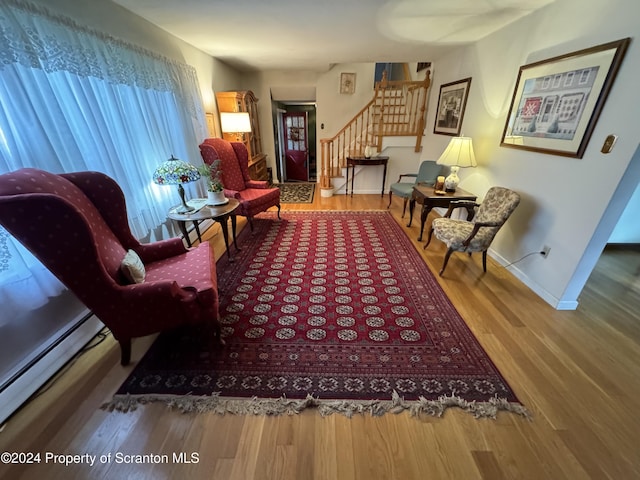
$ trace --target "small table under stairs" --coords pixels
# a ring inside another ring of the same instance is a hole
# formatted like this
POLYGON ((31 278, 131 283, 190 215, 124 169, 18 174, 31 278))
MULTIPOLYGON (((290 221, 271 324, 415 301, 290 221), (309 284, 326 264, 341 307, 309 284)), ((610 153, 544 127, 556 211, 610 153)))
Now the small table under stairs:
POLYGON ((387 165, 389 158, 388 156, 377 156, 369 158, 359 157, 347 157, 346 160, 347 163, 346 168, 346 176, 345 195, 348 195, 349 185, 349 169, 351 168, 352 172, 351 183, 351 196, 353 196, 354 185, 355 169, 356 165, 364 166, 371 165, 383 165, 384 167, 382 181, 382 189, 381 196, 384 196, 384 188, 386 179, 387 165))

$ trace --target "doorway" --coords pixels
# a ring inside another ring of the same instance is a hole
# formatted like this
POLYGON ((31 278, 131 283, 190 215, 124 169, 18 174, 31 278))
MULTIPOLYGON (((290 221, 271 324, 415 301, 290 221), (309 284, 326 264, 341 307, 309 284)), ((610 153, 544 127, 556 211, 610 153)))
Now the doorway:
POLYGON ((274 142, 277 154, 277 177, 283 182, 317 182, 316 141, 316 108, 315 103, 275 102, 273 111, 277 113, 277 128, 274 128, 274 142))
POLYGON ((285 181, 297 181, 308 182, 309 178, 309 172, 308 121, 306 112, 286 112, 282 115, 283 123, 283 137, 282 141, 284 153, 285 181))
MULTIPOLYGON (((594 233, 585 250, 573 276, 566 288, 563 296, 560 300, 560 306, 564 303, 575 305, 572 309, 577 308, 579 296, 600 257, 610 240, 615 229, 620 227, 619 223, 626 209, 630 208, 636 211, 640 207, 635 204, 634 193, 638 189, 640 174, 640 145, 639 145, 629 163, 594 233)), ((627 215, 622 220, 626 221, 627 215)))

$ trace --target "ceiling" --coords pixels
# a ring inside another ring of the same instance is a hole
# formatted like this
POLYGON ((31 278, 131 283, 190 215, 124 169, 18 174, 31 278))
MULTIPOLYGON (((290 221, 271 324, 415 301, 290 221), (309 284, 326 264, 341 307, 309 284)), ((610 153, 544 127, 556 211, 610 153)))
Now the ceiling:
POLYGON ((402 62, 433 61, 456 46, 475 41, 556 0, 232 0, 112 0, 122 6, 188 43, 241 71, 286 70, 326 71, 335 63, 375 62, 402 62))

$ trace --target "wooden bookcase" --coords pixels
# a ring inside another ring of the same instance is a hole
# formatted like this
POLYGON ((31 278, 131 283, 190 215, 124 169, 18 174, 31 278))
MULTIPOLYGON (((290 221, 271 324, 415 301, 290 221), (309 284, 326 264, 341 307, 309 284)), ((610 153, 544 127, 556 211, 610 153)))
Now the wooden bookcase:
MULTIPOLYGON (((257 180, 267 180, 268 178, 266 155, 262 149, 257 102, 259 101, 251 90, 246 91, 234 91, 216 92, 216 98, 219 112, 248 112, 250 118, 252 131, 244 135, 244 142, 247 148, 249 155, 249 172, 252 179, 257 180)), ((236 134, 223 133, 223 138, 230 141, 237 141, 236 134)))

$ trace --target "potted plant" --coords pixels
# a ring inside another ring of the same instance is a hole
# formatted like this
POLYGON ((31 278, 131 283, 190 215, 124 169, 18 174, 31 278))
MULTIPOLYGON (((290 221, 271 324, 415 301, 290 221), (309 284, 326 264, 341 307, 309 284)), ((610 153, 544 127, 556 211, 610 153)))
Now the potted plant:
POLYGON ((203 178, 205 178, 207 184, 208 204, 211 205, 221 205, 227 203, 228 201, 224 195, 223 189, 224 189, 221 177, 222 172, 220 168, 221 160, 216 159, 209 165, 205 163, 198 168, 203 178))

